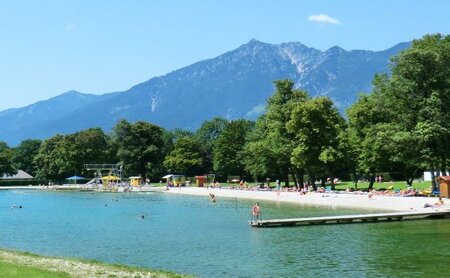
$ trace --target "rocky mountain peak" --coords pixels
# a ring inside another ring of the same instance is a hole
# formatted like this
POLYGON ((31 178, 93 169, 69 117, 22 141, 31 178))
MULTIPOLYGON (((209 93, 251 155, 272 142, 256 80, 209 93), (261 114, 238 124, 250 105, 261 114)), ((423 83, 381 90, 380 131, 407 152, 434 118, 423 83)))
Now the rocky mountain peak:
POLYGON ((179 69, 162 76, 152 78, 133 87, 126 91, 106 94, 100 96, 85 94, 75 91, 69 91, 57 97, 36 103, 27 107, 0 112, 0 139, 13 146, 28 138, 47 138, 57 133, 70 133, 91 127, 101 127, 108 132, 119 119, 126 119, 130 121, 145 120, 169 129, 180 128, 193 130, 199 127, 204 121, 217 116, 229 119, 247 118, 254 119, 263 113, 267 98, 274 92, 273 81, 286 78, 294 80, 295 86, 309 92, 311 96, 326 95, 333 99, 342 112, 355 101, 357 93, 370 90, 373 77, 376 73, 389 71, 389 58, 409 45, 401 44, 384 51, 347 51, 337 46, 324 51, 308 47, 298 42, 271 44, 252 39, 247 43, 222 55, 179 69))

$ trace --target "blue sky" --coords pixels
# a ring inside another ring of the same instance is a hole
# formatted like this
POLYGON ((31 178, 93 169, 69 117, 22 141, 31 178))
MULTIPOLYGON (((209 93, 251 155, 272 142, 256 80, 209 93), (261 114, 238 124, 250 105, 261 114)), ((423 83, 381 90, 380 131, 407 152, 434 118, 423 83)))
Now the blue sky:
POLYGON ((179 1, 167 0, 91 1, 87 0, 73 1, 18 1, 0 1, 0 110, 13 107, 19 107, 52 97, 70 90, 97 94, 125 90, 136 84, 204 59, 211 58, 236 48, 254 38, 264 42, 275 43, 298 41, 308 46, 323 50, 338 45, 348 50, 355 49, 382 50, 401 42, 418 38, 427 33, 437 33, 450 34, 450 1, 380 0, 375 1, 325 0, 304 1, 296 0, 271 1, 265 0, 199 0, 179 1))

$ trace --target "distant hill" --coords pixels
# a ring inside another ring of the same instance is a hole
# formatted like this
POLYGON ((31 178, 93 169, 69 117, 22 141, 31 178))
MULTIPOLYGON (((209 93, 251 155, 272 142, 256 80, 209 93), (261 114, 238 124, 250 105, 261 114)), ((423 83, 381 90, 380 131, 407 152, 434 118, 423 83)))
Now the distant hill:
POLYGON ((273 80, 287 78, 294 80, 296 86, 309 92, 312 96, 325 95, 331 97, 341 111, 355 101, 358 92, 371 90, 371 83, 375 73, 388 72, 390 57, 409 46, 409 43, 401 43, 384 51, 346 50, 336 46, 324 51, 308 47, 298 42, 285 43, 278 45, 252 40, 234 50, 212 59, 202 61, 159 77, 152 78, 125 91, 100 95, 84 94, 74 91, 18 109, 11 109, 0 112, 0 139, 11 145, 15 145, 28 138, 47 138, 57 133, 70 133, 86 128, 99 126, 108 131, 122 118, 132 121, 145 120, 169 129, 175 128, 196 129, 205 120, 218 116, 230 119, 244 118, 255 119, 263 113, 266 100, 274 91, 273 80))

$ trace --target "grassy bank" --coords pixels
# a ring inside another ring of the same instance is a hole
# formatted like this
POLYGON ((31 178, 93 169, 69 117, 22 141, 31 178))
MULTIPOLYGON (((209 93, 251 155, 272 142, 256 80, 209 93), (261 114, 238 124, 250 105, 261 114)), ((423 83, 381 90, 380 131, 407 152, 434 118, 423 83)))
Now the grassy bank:
POLYGON ((41 256, 33 254, 14 251, 4 250, 0 250, 0 277, 37 277, 41 278, 66 277, 141 277, 164 278, 187 277, 193 276, 182 275, 171 272, 155 270, 119 265, 112 265, 90 260, 69 259, 48 257, 41 256))
MULTIPOLYGON (((373 187, 375 190, 388 188, 392 186, 394 190, 400 190, 408 188, 406 182, 402 181, 397 181, 395 182, 387 182, 375 183, 374 182, 373 187)), ((431 185, 431 181, 422 181, 420 182, 416 181, 412 184, 413 188, 422 190, 429 189, 431 185)), ((341 182, 335 186, 338 189, 344 190, 347 188, 354 188, 355 186, 354 182, 351 182, 347 181, 345 182, 341 182)), ((358 185, 358 189, 362 190, 366 190, 369 186, 369 182, 359 182, 358 185)))
MULTIPOLYGON (((393 186, 393 190, 399 190, 406 189, 408 186, 405 181, 396 181, 394 182, 386 182, 374 183, 372 187, 376 190, 391 188, 389 187, 393 186)), ((431 186, 431 181, 414 181, 412 186, 416 189, 421 190, 429 189, 431 186)), ((351 181, 341 181, 335 185, 337 190, 344 190, 348 188, 352 188, 355 189, 355 183, 351 181)), ((367 190, 369 186, 369 182, 359 182, 357 186, 357 190, 367 190)), ((228 183, 221 183, 221 187, 238 187, 239 185, 238 183, 226 184, 228 183)), ((256 183, 250 182, 246 182, 247 186, 251 187, 253 186, 257 186, 256 183)), ((271 188, 275 188, 275 181, 270 183, 271 188)), ((291 187, 295 185, 294 182, 290 182, 291 187)), ((284 182, 280 182, 282 186, 285 186, 284 182)), ((196 187, 196 184, 192 184, 193 187, 196 187)), ((331 184, 326 184, 327 188, 331 184)), ((317 186, 321 186, 318 183, 317 186)), ((158 183, 154 185, 159 185, 158 183)))
POLYGON ((36 277, 49 278, 66 277, 70 277, 68 274, 60 272, 53 272, 40 269, 31 267, 28 267, 11 263, 7 263, 0 261, 0 277, 36 277))

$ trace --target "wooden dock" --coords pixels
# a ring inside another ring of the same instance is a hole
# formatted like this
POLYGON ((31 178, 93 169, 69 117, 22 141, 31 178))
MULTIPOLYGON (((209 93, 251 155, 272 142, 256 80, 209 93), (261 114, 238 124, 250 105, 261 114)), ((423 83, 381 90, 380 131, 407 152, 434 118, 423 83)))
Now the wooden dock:
POLYGON ((249 221, 249 224, 253 227, 263 228, 264 227, 275 227, 298 226, 318 225, 335 224, 364 223, 395 221, 442 218, 450 217, 450 211, 444 210, 438 210, 440 211, 400 212, 379 213, 371 214, 360 214, 336 216, 311 217, 305 218, 277 219, 265 220, 249 221))

